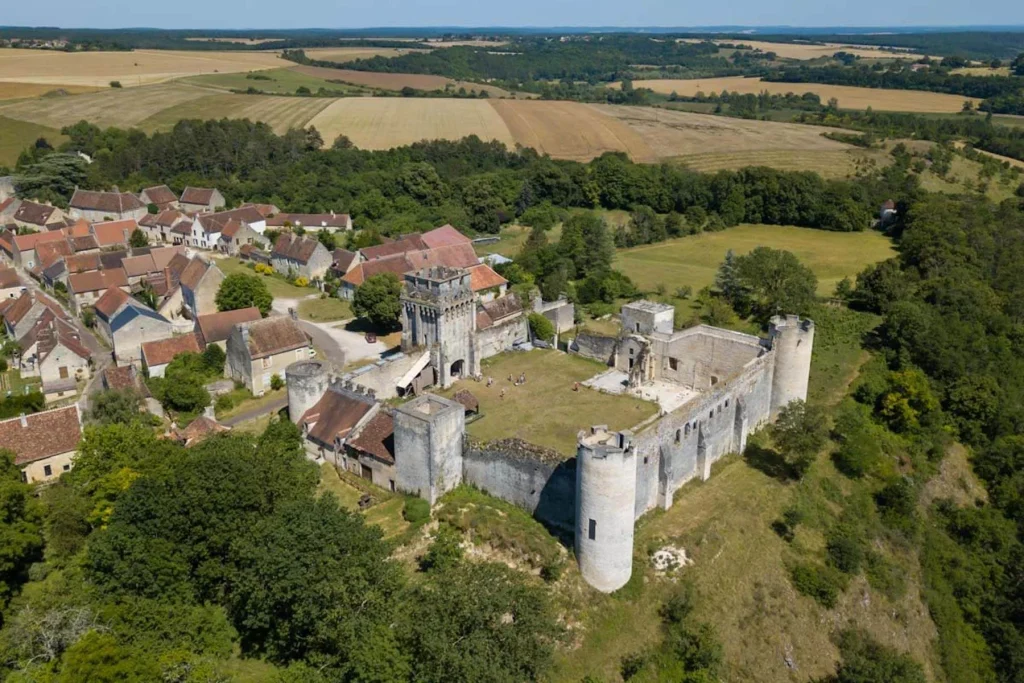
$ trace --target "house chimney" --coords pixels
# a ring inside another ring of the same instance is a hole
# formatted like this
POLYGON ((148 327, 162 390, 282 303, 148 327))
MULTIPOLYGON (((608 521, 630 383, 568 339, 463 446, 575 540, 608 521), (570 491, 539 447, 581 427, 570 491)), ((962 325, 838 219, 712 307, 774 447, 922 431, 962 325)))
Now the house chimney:
POLYGON ((26 415, 23 411, 20 415, 20 423, 22 428, 26 428, 28 427, 28 423, 26 415))

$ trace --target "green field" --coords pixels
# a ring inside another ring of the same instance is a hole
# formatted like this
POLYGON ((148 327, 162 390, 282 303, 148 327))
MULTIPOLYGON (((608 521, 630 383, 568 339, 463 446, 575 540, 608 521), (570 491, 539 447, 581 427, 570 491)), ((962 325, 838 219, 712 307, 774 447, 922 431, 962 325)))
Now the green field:
POLYGON ((352 319, 353 314, 350 302, 336 298, 315 298, 301 301, 298 307, 298 314, 301 319, 317 322, 328 322, 352 319))
POLYGON ((482 362, 482 374, 495 380, 493 386, 487 388, 486 383, 466 380, 457 383, 444 394, 450 396, 460 389, 467 389, 479 400, 482 417, 467 426, 467 432, 475 438, 486 441, 514 437, 561 452, 567 457, 575 454, 578 431, 597 424, 608 424, 613 430, 633 427, 658 411, 655 404, 634 397, 606 394, 581 386, 578 392, 573 392, 573 384, 591 378, 607 369, 605 365, 577 356, 570 356, 554 351, 535 350, 527 353, 517 352, 504 353, 482 362), (510 374, 516 379, 522 373, 526 374, 527 384, 517 387, 507 379, 510 374))
POLYGON ((361 94, 367 92, 367 88, 331 82, 325 79, 301 73, 288 68, 247 73, 223 73, 202 75, 185 78, 183 82, 201 86, 218 88, 228 90, 238 90, 245 91, 251 88, 268 93, 281 94, 294 94, 297 88, 305 87, 315 94, 320 88, 352 94, 361 94))
POLYGON ((21 152, 34 143, 38 138, 43 137, 54 147, 66 141, 66 137, 60 134, 59 130, 38 124, 12 119, 0 116, 0 166, 14 166, 21 152))
MULTIPOLYGON (((317 290, 307 287, 298 287, 289 283, 280 276, 268 275, 263 275, 262 278, 266 284, 271 294, 275 298, 300 299, 316 294, 317 290)), ((249 275, 257 275, 250 267, 236 258, 224 258, 216 260, 216 265, 227 275, 235 273, 243 273, 249 275)))
POLYGON ((652 290, 663 284, 670 293, 688 284, 695 292, 704 287, 712 285, 718 268, 730 248, 738 255, 747 253, 759 245, 791 251, 818 276, 820 295, 829 295, 841 278, 854 276, 866 266, 895 255, 890 239, 876 232, 842 233, 794 227, 745 224, 719 232, 707 233, 619 251, 614 265, 626 274, 643 290, 652 290))

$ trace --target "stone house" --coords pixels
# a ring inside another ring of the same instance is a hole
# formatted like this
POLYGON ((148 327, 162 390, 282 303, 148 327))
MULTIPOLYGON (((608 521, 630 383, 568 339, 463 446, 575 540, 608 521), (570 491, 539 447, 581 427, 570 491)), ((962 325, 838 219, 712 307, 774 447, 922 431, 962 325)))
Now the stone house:
POLYGON ((174 235, 173 230, 176 226, 186 223, 191 223, 191 219, 187 215, 176 209, 166 209, 157 214, 149 214, 139 221, 139 226, 146 234, 151 244, 156 243, 170 244, 174 242, 174 235))
POLYGON ((335 276, 339 279, 349 272, 358 261, 358 253, 339 248, 334 250, 333 255, 333 261, 331 269, 335 276))
POLYGON ((80 415, 77 404, 70 406, 0 421, 0 448, 15 452, 15 464, 22 470, 22 480, 28 483, 46 482, 54 480, 73 466, 73 460, 82 436, 80 415))
POLYGON ((207 188, 200 188, 186 187, 183 191, 179 201, 179 207, 184 211, 189 213, 212 212, 225 206, 226 202, 222 194, 217 189, 207 188))
POLYGON ((160 340, 146 342, 141 345, 143 368, 147 370, 149 377, 164 377, 167 366, 177 355, 188 352, 200 353, 201 349, 194 333, 189 333, 160 340))
POLYGON ((107 270, 96 270, 68 275, 67 285, 69 300, 73 311, 80 315, 85 307, 94 305, 103 294, 112 287, 118 288, 128 292, 129 284, 123 268, 107 270))
POLYGON ((147 206, 134 194, 116 191, 112 192, 99 192, 76 189, 69 203, 69 215, 74 218, 83 218, 91 222, 98 222, 129 219, 140 220, 148 213, 147 206))
POLYGON ((42 243, 63 241, 67 237, 60 231, 48 231, 14 236, 12 243, 12 258, 14 265, 29 270, 37 265, 36 247, 42 243))
POLYGON ((56 301, 48 296, 38 291, 25 290, 22 295, 8 304, 3 312, 4 328, 9 338, 20 340, 34 328, 42 317, 47 314, 52 317, 70 321, 70 317, 56 301))
POLYGON ((245 385, 253 395, 261 396, 270 388, 272 378, 275 374, 284 380, 286 367, 296 361, 309 359, 313 353, 310 339, 293 318, 281 316, 235 325, 227 341, 227 357, 228 371, 230 378, 245 385))
POLYGON ((130 297, 109 322, 109 327, 113 345, 115 362, 119 365, 133 364, 142 365, 142 344, 173 337, 174 325, 158 313, 130 297))
POLYGON ((340 466, 386 490, 396 492, 395 448, 394 437, 394 417, 386 408, 381 408, 367 421, 356 428, 344 443, 344 457, 340 466))
POLYGON ((180 282, 184 305, 190 316, 194 319, 202 315, 217 312, 217 308, 215 300, 219 288, 225 277, 222 271, 214 264, 196 255, 181 274, 180 282))
POLYGON ((109 287, 96 301, 93 307, 96 317, 95 331, 109 344, 114 343, 110 328, 110 323, 116 314, 127 304, 130 297, 125 291, 117 287, 109 287))
POLYGON ((26 200, 13 200, 8 209, 9 214, 5 220, 21 228, 27 228, 40 231, 47 231, 51 225, 60 224, 64 219, 64 214, 59 208, 26 200))
POLYGON ((160 212, 170 209, 176 209, 178 206, 178 198, 167 185, 162 185, 143 189, 139 196, 140 201, 148 205, 155 205, 160 212))
POLYGON ((317 232, 324 230, 333 233, 354 230, 350 215, 331 212, 319 214, 279 213, 267 219, 267 227, 275 229, 285 229, 291 227, 300 227, 309 232, 317 232))
POLYGON ((259 309, 254 307, 242 309, 220 312, 200 316, 196 319, 195 328, 199 344, 204 350, 209 344, 214 344, 226 350, 227 346, 227 340, 235 326, 242 323, 258 321, 262 319, 259 309))
POLYGON ((262 234, 254 229, 247 223, 234 219, 230 219, 224 225, 217 244, 217 248, 224 253, 233 256, 238 256, 243 246, 253 246, 257 248, 265 247, 266 241, 262 234))
POLYGON ((283 275, 293 273, 310 281, 323 278, 334 261, 332 254, 318 239, 308 236, 300 236, 290 232, 285 232, 280 235, 274 245, 271 255, 271 262, 275 271, 283 275))
POLYGON ((35 332, 35 345, 23 353, 23 359, 31 353, 37 366, 34 373, 23 372, 23 375, 38 375, 44 385, 62 380, 85 380, 91 376, 91 352, 82 342, 80 334, 73 324, 67 321, 56 318, 41 327, 35 332))

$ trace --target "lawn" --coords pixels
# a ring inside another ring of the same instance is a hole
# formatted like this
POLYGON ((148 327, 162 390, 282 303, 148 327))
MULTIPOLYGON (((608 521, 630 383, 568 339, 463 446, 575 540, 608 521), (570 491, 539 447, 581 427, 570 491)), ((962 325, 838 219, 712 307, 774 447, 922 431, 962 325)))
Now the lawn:
POLYGON ((286 390, 284 389, 266 391, 263 396, 255 397, 250 394, 248 390, 243 388, 234 390, 230 395, 234 400, 234 405, 228 410, 217 412, 216 416, 218 420, 222 420, 234 417, 243 413, 269 405, 278 400, 286 398, 286 390))
POLYGON ((467 426, 467 432, 473 437, 485 441, 514 437, 559 451, 567 457, 575 455, 578 431, 597 424, 607 424, 613 429, 631 428, 657 412, 657 405, 633 397, 604 394, 581 385, 578 392, 573 392, 573 384, 591 378, 607 369, 603 364, 551 350, 535 350, 528 352, 508 352, 483 361, 482 374, 495 380, 493 387, 487 387, 485 382, 466 380, 459 382, 443 394, 449 397, 461 389, 468 389, 479 400, 482 417, 467 426), (522 372, 526 374, 527 384, 517 387, 507 379, 510 374, 517 379, 522 372))
MULTIPOLYGON (((526 241, 532 229, 530 226, 510 225, 502 228, 498 236, 500 241, 494 243, 474 245, 477 255, 482 256, 489 254, 499 254, 513 259, 518 255, 526 241)), ((545 232, 549 243, 557 242, 561 234, 561 225, 559 224, 545 232)))
POLYGON ((333 464, 325 462, 321 465, 321 476, 317 491, 322 494, 329 492, 335 495, 341 505, 346 508, 353 511, 358 510, 358 501, 363 493, 343 480, 342 480, 333 464))
POLYGON ((819 281, 818 294, 830 295, 838 282, 845 277, 853 277, 868 265, 895 255, 891 240, 875 231, 844 233, 795 227, 745 224, 719 232, 707 233, 619 251, 614 265, 631 278, 640 289, 650 291, 663 284, 670 293, 687 284, 696 292, 705 286, 712 286, 718 268, 730 248, 738 255, 747 253, 759 245, 791 251, 817 275, 819 281))
POLYGON ((350 302, 340 299, 331 297, 326 299, 316 298, 301 301, 298 308, 298 314, 301 319, 317 322, 327 322, 345 320, 352 318, 353 314, 350 302))
POLYGON ((45 138, 54 148, 68 139, 60 134, 59 130, 34 123, 12 119, 0 116, 0 166, 14 166, 21 152, 34 143, 38 138, 45 138))
POLYGON ((321 87, 333 92, 344 92, 350 94, 366 94, 367 89, 345 84, 330 82, 323 78, 302 73, 291 68, 283 68, 249 73, 221 73, 187 77, 184 81, 192 84, 229 90, 245 91, 251 88, 272 94, 294 94, 298 87, 305 87, 315 94, 321 87))
POLYGON ((41 383, 38 377, 22 378, 18 370, 10 370, 0 374, 0 391, 5 396, 9 391, 11 395, 22 395, 32 390, 37 390, 41 388, 41 383))
MULTIPOLYGON (((275 275, 262 275, 273 298, 291 299, 304 298, 317 293, 314 288, 306 287, 298 287, 287 282, 283 277, 275 275)), ((217 266, 227 275, 240 272, 250 275, 257 275, 247 264, 235 258, 224 258, 216 261, 217 266)))

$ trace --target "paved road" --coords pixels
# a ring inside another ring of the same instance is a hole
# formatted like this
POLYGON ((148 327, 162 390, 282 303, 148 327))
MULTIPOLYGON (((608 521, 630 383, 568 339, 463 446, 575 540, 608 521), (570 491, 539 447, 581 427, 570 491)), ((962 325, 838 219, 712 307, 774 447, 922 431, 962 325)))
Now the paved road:
POLYGON ((270 413, 275 413, 286 407, 288 402, 286 397, 276 400, 271 403, 239 414, 235 416, 221 421, 221 423, 227 426, 232 427, 238 424, 249 421, 270 413))
MULTIPOLYGON (((387 346, 381 342, 367 343, 363 334, 346 330, 343 326, 346 321, 336 321, 325 323, 316 323, 300 319, 300 324, 313 340, 314 346, 323 351, 329 362, 340 371, 346 364, 365 359, 377 359, 387 350, 387 346)), ((301 299, 274 299, 273 312, 278 315, 287 315, 290 309, 297 309, 301 299)), ((317 298, 318 293, 305 298, 317 298)))

